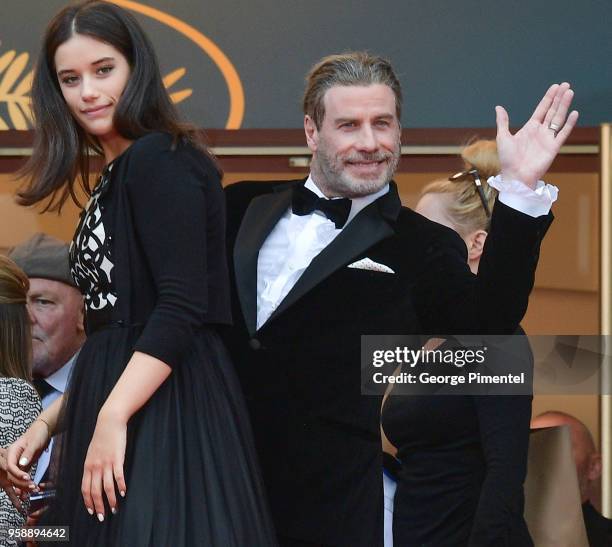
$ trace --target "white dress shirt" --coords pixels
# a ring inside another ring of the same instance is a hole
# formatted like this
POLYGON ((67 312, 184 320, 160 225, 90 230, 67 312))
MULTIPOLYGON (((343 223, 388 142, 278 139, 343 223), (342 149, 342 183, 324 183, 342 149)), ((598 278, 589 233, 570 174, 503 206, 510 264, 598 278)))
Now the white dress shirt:
POLYGON ((393 547, 393 520, 394 498, 397 486, 397 482, 383 470, 383 481, 384 503, 384 547, 393 547))
MULTIPOLYGON (((67 363, 44 380, 54 389, 42 398, 42 407, 44 411, 65 392, 72 370, 75 360, 78 355, 78 351, 67 363)), ((36 472, 34 476, 34 482, 38 484, 46 472, 49 465, 54 439, 52 438, 46 450, 40 455, 37 466, 36 472)))
MULTIPOLYGON (((270 233, 259 251, 257 267, 257 330, 262 327, 296 283, 315 257, 341 233, 342 229, 337 229, 334 223, 318 210, 303 216, 294 215, 290 206, 270 233)), ((557 188, 539 181, 535 191, 518 181, 502 181, 501 176, 489 178, 489 184, 500 191, 498 200, 519 211, 534 217, 548 214, 558 192, 557 188)), ((363 197, 353 199, 349 216, 346 225, 365 207, 389 191, 389 186, 387 185, 376 193, 363 197)), ((320 197, 325 197, 310 175, 304 186, 320 197)))

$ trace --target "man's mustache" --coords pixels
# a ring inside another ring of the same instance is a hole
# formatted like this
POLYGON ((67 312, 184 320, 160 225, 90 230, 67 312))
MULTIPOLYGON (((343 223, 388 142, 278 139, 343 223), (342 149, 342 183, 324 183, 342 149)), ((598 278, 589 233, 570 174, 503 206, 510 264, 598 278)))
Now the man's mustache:
POLYGON ((353 154, 345 156, 344 161, 349 162, 357 163, 362 162, 379 162, 386 161, 392 158, 393 154, 386 152, 374 152, 372 153, 363 153, 353 154))

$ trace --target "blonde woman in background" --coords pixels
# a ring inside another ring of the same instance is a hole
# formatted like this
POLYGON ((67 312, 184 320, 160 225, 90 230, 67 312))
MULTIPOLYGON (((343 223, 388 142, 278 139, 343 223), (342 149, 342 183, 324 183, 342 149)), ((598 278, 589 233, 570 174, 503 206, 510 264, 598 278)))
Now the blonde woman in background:
MULTIPOLYGON (((8 536, 8 529, 23 526, 26 517, 17 508, 21 503, 6 476, 5 448, 23 434, 40 413, 41 407, 39 396, 31 383, 31 328, 26 305, 26 297, 29 286, 28 277, 9 259, 0 255, 0 482, 3 488, 0 492, 0 544, 10 546, 17 545, 16 540, 8 536)), ((32 477, 35 471, 35 465, 30 471, 32 477)))
MULTIPOLYGON (((385 546, 406 547, 404 528, 410 528, 411 522, 428 519, 433 527, 441 515, 453 511, 452 521, 464 531, 455 533, 455 537, 464 537, 457 545, 502 545, 520 547, 533 545, 523 517, 523 484, 526 468, 531 400, 530 396, 452 396, 390 397, 383 402, 383 449, 385 453, 385 546), (441 467, 435 476, 419 476, 419 470, 414 469, 412 457, 426 454, 444 461, 440 455, 449 450, 457 450, 461 456, 454 463, 455 468, 441 467), (413 486, 418 478, 426 482, 429 493, 439 497, 440 515, 418 515, 418 493, 413 486), (410 417, 414 409, 412 405, 425 405, 430 411, 432 437, 418 439, 410 417), (397 485, 397 489, 391 515, 390 502, 397 485), (446 416, 446 422, 440 423, 440 416, 446 416), (454 505, 458 498, 463 500, 458 506, 454 505)), ((419 213, 456 231, 466 243, 469 268, 476 275, 490 226, 490 217, 498 193, 485 182, 501 171, 495 141, 478 140, 465 147, 461 155, 465 169, 447 179, 434 180, 425 186, 415 209, 419 213)), ((431 339, 425 346, 432 350, 443 341, 431 339)))
POLYGON ((495 140, 477 140, 464 148, 461 156, 464 162, 464 170, 449 178, 432 181, 423 189, 415 210, 430 219, 455 230, 465 242, 468 250, 468 263, 472 272, 476 274, 490 225, 490 215, 498 192, 486 183, 489 177, 497 175, 501 170, 495 140))

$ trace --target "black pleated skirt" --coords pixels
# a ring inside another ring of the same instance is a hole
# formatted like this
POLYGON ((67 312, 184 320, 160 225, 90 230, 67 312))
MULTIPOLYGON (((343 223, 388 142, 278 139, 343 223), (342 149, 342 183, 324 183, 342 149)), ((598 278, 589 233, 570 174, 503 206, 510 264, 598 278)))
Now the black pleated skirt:
POLYGON ((264 547, 276 545, 276 538, 268 511, 253 444, 247 412, 243 403, 240 387, 225 349, 214 329, 202 330, 195 334, 192 349, 147 403, 128 423, 127 446, 124 468, 127 490, 126 498, 119 497, 118 512, 112 516, 107 505, 105 520, 101 523, 86 511, 81 494, 83 465, 99 411, 127 364, 141 329, 137 327, 102 328, 89 336, 75 365, 62 416, 64 431, 60 445, 56 500, 49 509, 44 524, 70 526, 70 544, 81 547, 167 547, 197 546, 228 547, 264 547))

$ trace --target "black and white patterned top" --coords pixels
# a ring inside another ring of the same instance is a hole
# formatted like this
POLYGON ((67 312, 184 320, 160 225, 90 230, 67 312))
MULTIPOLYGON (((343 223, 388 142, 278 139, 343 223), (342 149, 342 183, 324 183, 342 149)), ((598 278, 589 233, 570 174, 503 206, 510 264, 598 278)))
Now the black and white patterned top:
POLYGON ((81 214, 81 218, 74 237, 70 247, 70 254, 71 272, 73 279, 84 295, 87 310, 95 312, 102 311, 107 311, 113 308, 117 299, 113 281, 113 270, 114 266, 111 255, 110 239, 107 235, 102 219, 102 208, 99 202, 102 194, 110 182, 110 175, 113 166, 112 162, 104 169, 87 205, 81 214))
MULTIPOLYGON (((25 380, 14 378, 0 377, 0 447, 5 448, 20 437, 37 417, 41 411, 41 401, 34 387, 25 380)), ((23 526, 25 518, 14 506, 4 491, 0 488, 0 546, 14 546, 18 544, 14 541, 2 535, 7 533, 7 529, 23 526)), ((30 476, 34 476, 36 464, 30 470, 30 476)))

